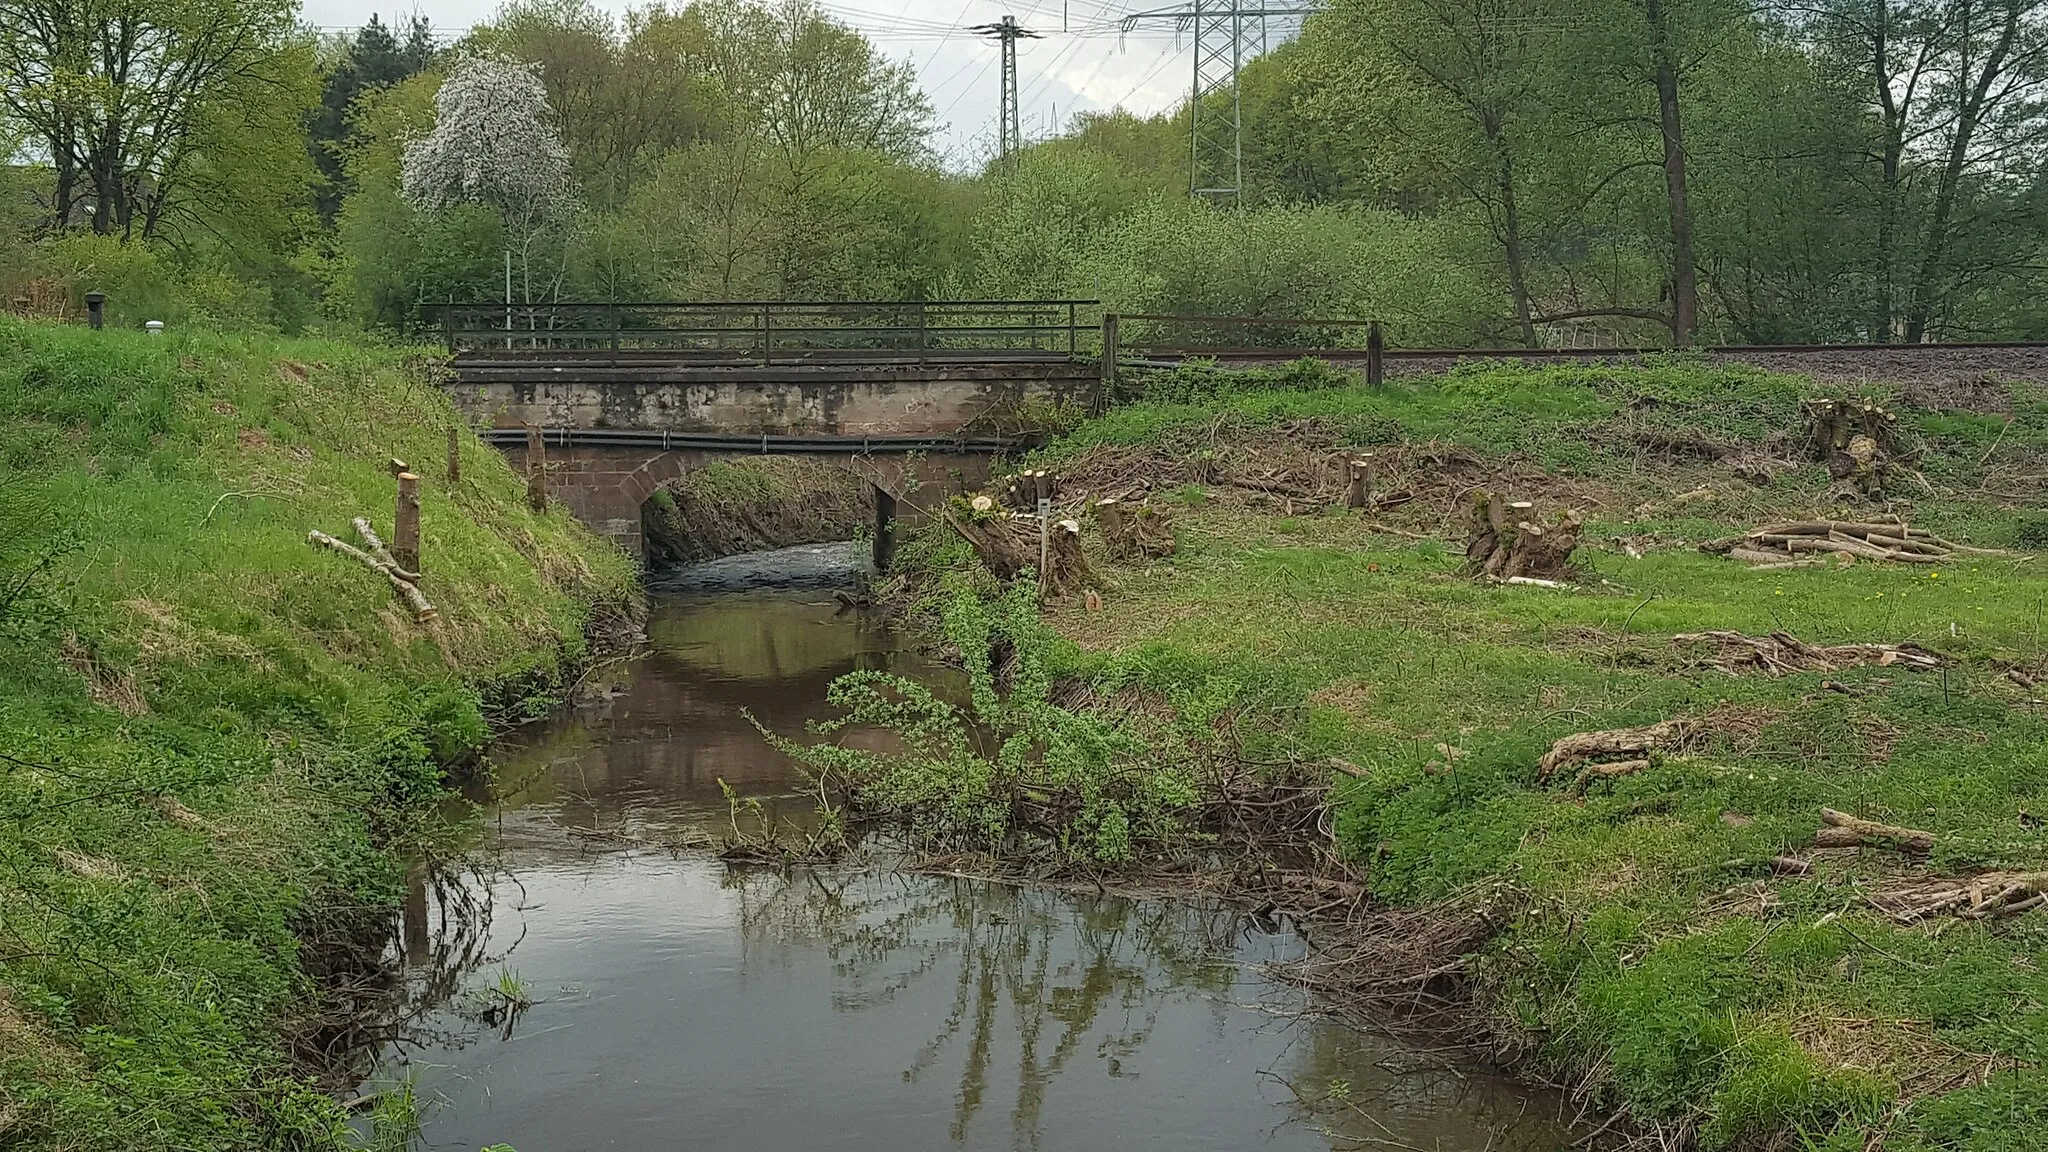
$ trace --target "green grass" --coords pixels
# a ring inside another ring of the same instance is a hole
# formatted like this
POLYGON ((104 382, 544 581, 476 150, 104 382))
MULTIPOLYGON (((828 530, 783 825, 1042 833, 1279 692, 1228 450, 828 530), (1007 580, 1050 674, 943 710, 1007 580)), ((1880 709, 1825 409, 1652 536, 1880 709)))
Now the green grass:
MULTIPOLYGON (((1338 785, 1338 839, 1382 900, 1423 905, 1480 880, 1503 879, 1526 894, 1526 910, 1485 950, 1482 1005, 1504 1035, 1528 1040, 1540 1071, 1596 1085, 1643 1122, 1697 1131, 1705 1146, 1864 1148, 1864 1134, 1883 1128, 1890 1149, 2048 1148, 2048 914, 1905 929, 1870 909, 1861 894, 1909 866, 1888 852, 1824 862, 1812 878, 1772 879, 1766 862, 1811 840, 1822 805, 1935 832, 1934 874, 2048 868, 2048 717, 2005 669, 2043 670, 2048 563, 2021 556, 1968 558, 1938 569, 1874 564, 1761 573, 1675 543, 1729 533, 1783 512, 1811 512, 1827 478, 1809 467, 1753 492, 1708 465, 1645 463, 1618 430, 1652 424, 1760 447, 1798 426, 1798 399, 1826 391, 1808 380, 1673 361, 1638 370, 1477 366, 1442 381, 1369 391, 1298 368, 1282 378, 1178 374, 1042 452, 1049 467, 1102 446, 1158 446, 1175 456, 1202 442, 1309 418, 1337 428, 1349 444, 1444 441, 1594 482, 1619 497, 1593 517, 1577 591, 1488 586, 1460 575, 1461 551, 1375 532, 1353 512, 1280 518, 1171 490, 1183 548, 1171 562, 1112 568, 1102 612, 1061 605, 1048 618, 1080 646, 1067 670, 1106 682, 1142 682, 1185 713, 1233 717, 1248 760, 1317 763, 1342 755, 1368 772, 1338 785), (1859 695, 1824 689, 1821 674, 1735 677, 1702 664, 1669 637, 1709 629, 1792 632, 1809 642, 1918 642, 1959 658, 1947 675, 1868 667, 1830 674, 1859 695), (1582 795, 1535 779, 1536 760, 1560 736, 1684 716, 1704 721, 1701 745, 1582 795), (1736 493, 1666 519, 1627 510, 1706 481, 1736 493), (1604 540, 1654 535, 1663 541, 1635 560, 1604 540)), ((1933 494, 1915 488, 1915 519, 1988 544, 2043 540, 2039 492, 1998 495, 2048 444, 2048 406, 2022 391, 2009 413, 1901 411, 1933 494)), ((917 540, 902 552, 912 565, 969 562, 959 547, 917 540)), ((1419 505, 1402 511, 1410 528, 1441 529, 1419 505)))
POLYGON ((307 1081, 292 1045, 324 1008, 312 971, 377 946, 401 880, 396 853, 424 833, 424 807, 441 793, 443 765, 472 756, 488 733, 485 705, 541 694, 580 653, 590 606, 626 594, 631 569, 558 512, 538 517, 522 508, 519 478, 468 434, 460 486, 441 483, 446 428, 457 419, 426 364, 387 349, 193 333, 159 337, 0 321, 0 756, 0 1145, 67 1149, 329 1147, 346 1141, 340 1109, 307 1081), (423 587, 442 613, 430 627, 414 623, 375 574, 304 542, 314 527, 348 538, 350 517, 365 514, 389 532, 393 456, 424 473, 423 587))

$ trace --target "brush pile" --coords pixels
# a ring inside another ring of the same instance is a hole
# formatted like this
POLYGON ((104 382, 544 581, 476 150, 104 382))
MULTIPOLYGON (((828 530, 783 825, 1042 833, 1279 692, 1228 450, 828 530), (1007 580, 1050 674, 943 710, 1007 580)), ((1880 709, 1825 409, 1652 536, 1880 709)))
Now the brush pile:
POLYGON ((1960 555, 2002 555, 1999 551, 1956 544, 1932 532, 1894 520, 1849 521, 1807 520, 1780 522, 1760 527, 1742 535, 1703 542, 1701 552, 1725 555, 1763 569, 1810 566, 1831 562, 1851 563, 1856 559, 1918 564, 1940 564, 1960 555))
POLYGON ((2048 873, 1992 872, 1965 878, 1916 878, 1900 881, 1868 897, 1868 904, 1904 925, 1939 916, 1952 916, 1964 919, 2002 918, 2048 907, 2048 873))
POLYGON ((1672 636, 1673 645, 1707 645, 1715 649, 1711 664, 1733 675, 1759 670, 1775 677, 1797 672, 1832 672, 1863 665, 1895 666, 1922 671, 1939 669, 1947 660, 1941 654, 1910 642, 1893 645, 1881 644, 1812 645, 1780 629, 1763 638, 1732 631, 1716 631, 1672 636))
POLYGON ((1584 516, 1576 510, 1566 512, 1554 526, 1537 524, 1532 502, 1506 502, 1500 495, 1483 489, 1473 490, 1466 552, 1468 573, 1506 581, 1523 580, 1556 581, 1568 579, 1575 573, 1569 560, 1580 539, 1584 516))

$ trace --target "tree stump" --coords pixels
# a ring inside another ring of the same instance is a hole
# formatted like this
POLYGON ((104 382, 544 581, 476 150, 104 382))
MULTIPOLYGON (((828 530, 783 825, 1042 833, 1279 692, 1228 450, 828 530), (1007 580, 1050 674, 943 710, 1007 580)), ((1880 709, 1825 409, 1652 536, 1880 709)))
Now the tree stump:
POLYGON ((1466 573, 1501 580, 1518 579, 1563 580, 1574 574, 1569 560, 1580 539, 1584 516, 1577 510, 1566 511, 1555 525, 1546 527, 1537 521, 1532 502, 1506 502, 1500 495, 1481 489, 1473 492, 1467 548, 1466 573))
POLYGON ((1839 489, 1869 498, 1881 498, 1891 465, 1898 452, 1897 415, 1867 398, 1860 400, 1813 399, 1802 403, 1807 444, 1812 457, 1825 463, 1839 489))
POLYGON ((1112 498, 1095 502, 1095 513, 1111 558, 1123 561, 1157 558, 1172 555, 1178 546, 1170 521, 1165 513, 1147 504, 1128 505, 1112 498))

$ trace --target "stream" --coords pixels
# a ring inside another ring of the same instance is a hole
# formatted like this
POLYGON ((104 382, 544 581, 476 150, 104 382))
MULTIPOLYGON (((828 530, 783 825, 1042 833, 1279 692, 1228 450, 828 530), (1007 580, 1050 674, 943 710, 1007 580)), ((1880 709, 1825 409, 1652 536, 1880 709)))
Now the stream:
POLYGON ((474 1150, 501 1141, 523 1152, 583 1150, 986 1149, 1426 1149, 1432 1152, 1547 1152, 1568 1142, 1558 1099, 1482 1073, 1442 1070, 1390 1041, 1306 1014, 1302 995, 1263 976, 1263 963, 1300 955, 1291 933, 1265 934, 1221 904, 1145 902, 882 871, 729 869, 709 851, 734 819, 720 780, 776 820, 805 821, 813 805, 791 763, 764 743, 747 716, 778 732, 799 735, 835 676, 864 667, 938 678, 890 629, 841 608, 823 586, 846 567, 847 548, 826 546, 725 559, 657 585, 646 656, 622 666, 602 699, 516 731, 493 750, 497 784, 466 867, 419 867, 402 917, 403 1025, 363 1092, 410 1082, 421 1110, 413 1148, 474 1150))

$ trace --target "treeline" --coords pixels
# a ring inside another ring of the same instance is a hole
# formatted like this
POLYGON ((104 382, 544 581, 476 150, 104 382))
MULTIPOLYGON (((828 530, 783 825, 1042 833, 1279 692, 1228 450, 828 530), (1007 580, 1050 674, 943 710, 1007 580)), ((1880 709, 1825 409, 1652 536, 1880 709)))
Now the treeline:
POLYGON ((0 16, 0 139, 21 161, 0 176, 0 286, 20 310, 68 308, 88 286, 112 292, 127 316, 404 331, 424 303, 447 300, 1100 297, 1124 311, 1381 317, 1399 343, 1716 342, 2048 338, 2048 0, 1791 0, 1759 7, 1718 0, 1334 0, 1295 41, 1254 61, 1244 74, 1244 193, 1227 204, 1188 195, 1187 110, 1146 120, 1120 112, 1082 117, 1009 163, 947 172, 934 152, 935 114, 911 70, 807 0, 711 0, 609 16, 582 0, 517 0, 455 45, 439 48, 423 23, 319 40, 297 24, 291 0, 135 0, 111 21, 67 0, 19 0, 0 16))

